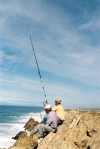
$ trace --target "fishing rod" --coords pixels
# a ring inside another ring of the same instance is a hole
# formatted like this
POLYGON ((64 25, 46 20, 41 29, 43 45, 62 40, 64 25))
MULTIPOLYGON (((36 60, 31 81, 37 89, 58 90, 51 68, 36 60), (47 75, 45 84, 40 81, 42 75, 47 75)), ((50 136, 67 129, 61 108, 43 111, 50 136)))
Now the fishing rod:
POLYGON ((48 103, 46 97, 46 95, 43 83, 40 71, 37 59, 34 48, 31 36, 29 29, 29 28, 26 17, 24 11, 24 10, 21 3, 19 2, 23 13, 24 19, 26 24, 27 30, 29 37, 32 47, 32 51, 33 51, 36 63, 38 71, 39 76, 41 83, 44 94, 45 98, 45 101, 43 101, 43 106, 45 102, 46 105, 48 103))

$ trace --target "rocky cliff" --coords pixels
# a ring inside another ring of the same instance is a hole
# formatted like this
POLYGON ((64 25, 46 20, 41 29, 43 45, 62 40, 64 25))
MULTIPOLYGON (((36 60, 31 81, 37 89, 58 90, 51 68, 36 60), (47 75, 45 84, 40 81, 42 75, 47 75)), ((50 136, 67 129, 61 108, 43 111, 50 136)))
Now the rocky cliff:
MULTIPOLYGON (((100 149, 100 111, 87 111, 69 110, 65 110, 65 113, 66 119, 62 125, 58 127, 57 132, 55 133, 49 133, 38 145, 37 140, 37 134, 36 134, 31 137, 27 137, 26 132, 24 131, 19 132, 13 139, 16 139, 16 142, 12 145, 14 146, 9 147, 9 149, 80 149, 100 149)), ((39 123, 33 120, 35 119, 31 118, 29 120, 24 127, 26 130, 26 127, 29 131, 33 129, 33 128, 39 123)))

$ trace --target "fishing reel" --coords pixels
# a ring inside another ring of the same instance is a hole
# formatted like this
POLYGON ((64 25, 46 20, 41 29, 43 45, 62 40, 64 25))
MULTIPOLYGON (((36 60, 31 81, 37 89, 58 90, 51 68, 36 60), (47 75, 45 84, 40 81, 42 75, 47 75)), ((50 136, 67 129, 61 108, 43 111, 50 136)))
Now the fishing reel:
POLYGON ((48 103, 48 101, 46 100, 42 102, 45 107, 48 103))

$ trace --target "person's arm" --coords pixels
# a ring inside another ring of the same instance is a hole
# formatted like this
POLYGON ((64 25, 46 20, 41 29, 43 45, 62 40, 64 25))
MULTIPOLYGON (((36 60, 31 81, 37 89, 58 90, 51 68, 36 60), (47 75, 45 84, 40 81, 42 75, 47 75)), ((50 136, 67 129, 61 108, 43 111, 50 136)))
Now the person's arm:
POLYGON ((57 111, 58 110, 58 106, 54 106, 52 109, 52 111, 57 111))
POLYGON ((46 122, 46 125, 50 126, 52 122, 52 118, 49 114, 46 122))

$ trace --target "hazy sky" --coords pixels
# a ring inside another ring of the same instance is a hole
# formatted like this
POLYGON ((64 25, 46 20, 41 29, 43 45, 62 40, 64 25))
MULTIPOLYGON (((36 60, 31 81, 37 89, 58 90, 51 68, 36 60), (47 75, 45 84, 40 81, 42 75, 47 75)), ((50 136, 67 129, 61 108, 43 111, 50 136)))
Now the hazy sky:
POLYGON ((24 10, 32 39, 40 70, 48 102, 53 106, 54 105, 54 101, 58 96, 62 101, 62 105, 66 108, 77 108, 81 107, 86 108, 100 108, 100 0, 0 0, 0 104, 32 105, 42 105, 42 101, 45 99, 36 64, 34 56, 25 21, 20 3, 21 3, 24 10))

